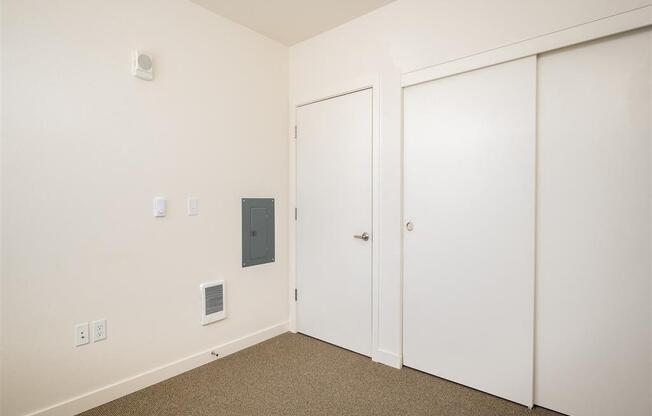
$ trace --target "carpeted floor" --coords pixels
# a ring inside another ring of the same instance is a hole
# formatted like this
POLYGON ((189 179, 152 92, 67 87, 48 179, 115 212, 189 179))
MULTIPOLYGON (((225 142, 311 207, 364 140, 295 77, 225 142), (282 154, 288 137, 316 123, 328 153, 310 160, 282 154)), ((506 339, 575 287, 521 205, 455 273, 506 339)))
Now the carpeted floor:
POLYGON ((551 416, 560 414, 536 407, 532 412, 522 406, 407 368, 398 370, 373 362, 368 358, 302 335, 288 333, 119 399, 84 413, 83 416, 169 416, 243 416, 270 415, 415 416, 516 416, 551 416))

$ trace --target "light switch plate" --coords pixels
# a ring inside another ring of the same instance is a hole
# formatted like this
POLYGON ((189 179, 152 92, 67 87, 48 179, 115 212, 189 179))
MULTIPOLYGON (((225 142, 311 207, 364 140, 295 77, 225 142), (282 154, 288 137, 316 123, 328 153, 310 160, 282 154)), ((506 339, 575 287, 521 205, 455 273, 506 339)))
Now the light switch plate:
POLYGON ((167 202, 165 198, 163 197, 155 197, 153 201, 153 215, 156 217, 165 217, 167 213, 167 202))
POLYGON ((187 203, 187 211, 189 216, 197 216, 198 214, 199 206, 199 202, 198 198, 188 198, 187 203))

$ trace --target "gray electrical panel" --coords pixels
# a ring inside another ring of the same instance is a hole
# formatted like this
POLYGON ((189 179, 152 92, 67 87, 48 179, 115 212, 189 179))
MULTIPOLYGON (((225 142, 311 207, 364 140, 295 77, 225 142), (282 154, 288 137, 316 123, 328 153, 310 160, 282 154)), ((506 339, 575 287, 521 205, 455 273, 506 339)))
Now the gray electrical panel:
POLYGON ((275 250, 274 199, 266 198, 242 198, 242 266, 247 267, 276 261, 275 260, 275 250))

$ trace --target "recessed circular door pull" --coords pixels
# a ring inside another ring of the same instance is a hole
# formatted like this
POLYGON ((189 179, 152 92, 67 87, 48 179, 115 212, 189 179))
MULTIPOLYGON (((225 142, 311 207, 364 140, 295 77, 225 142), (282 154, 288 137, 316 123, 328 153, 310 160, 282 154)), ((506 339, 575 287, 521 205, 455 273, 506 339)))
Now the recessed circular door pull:
POLYGON ((407 231, 413 231, 414 229, 414 224, 412 222, 408 222, 407 221, 406 226, 407 231))
POLYGON ((368 241, 370 237, 368 233, 366 232, 365 232, 361 235, 354 235, 353 237, 357 239, 360 239, 364 241, 368 241))

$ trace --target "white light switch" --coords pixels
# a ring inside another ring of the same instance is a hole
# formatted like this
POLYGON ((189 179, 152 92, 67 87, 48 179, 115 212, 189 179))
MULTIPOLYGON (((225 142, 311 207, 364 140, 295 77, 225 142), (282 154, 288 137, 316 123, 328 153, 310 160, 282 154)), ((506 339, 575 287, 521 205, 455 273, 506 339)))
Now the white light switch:
POLYGON ((165 198, 161 197, 155 197, 153 203, 153 213, 155 217, 165 217, 167 212, 167 202, 165 198))
POLYGON ((188 198, 187 205, 187 211, 189 216, 196 216, 198 215, 199 205, 199 200, 196 198, 188 198))

